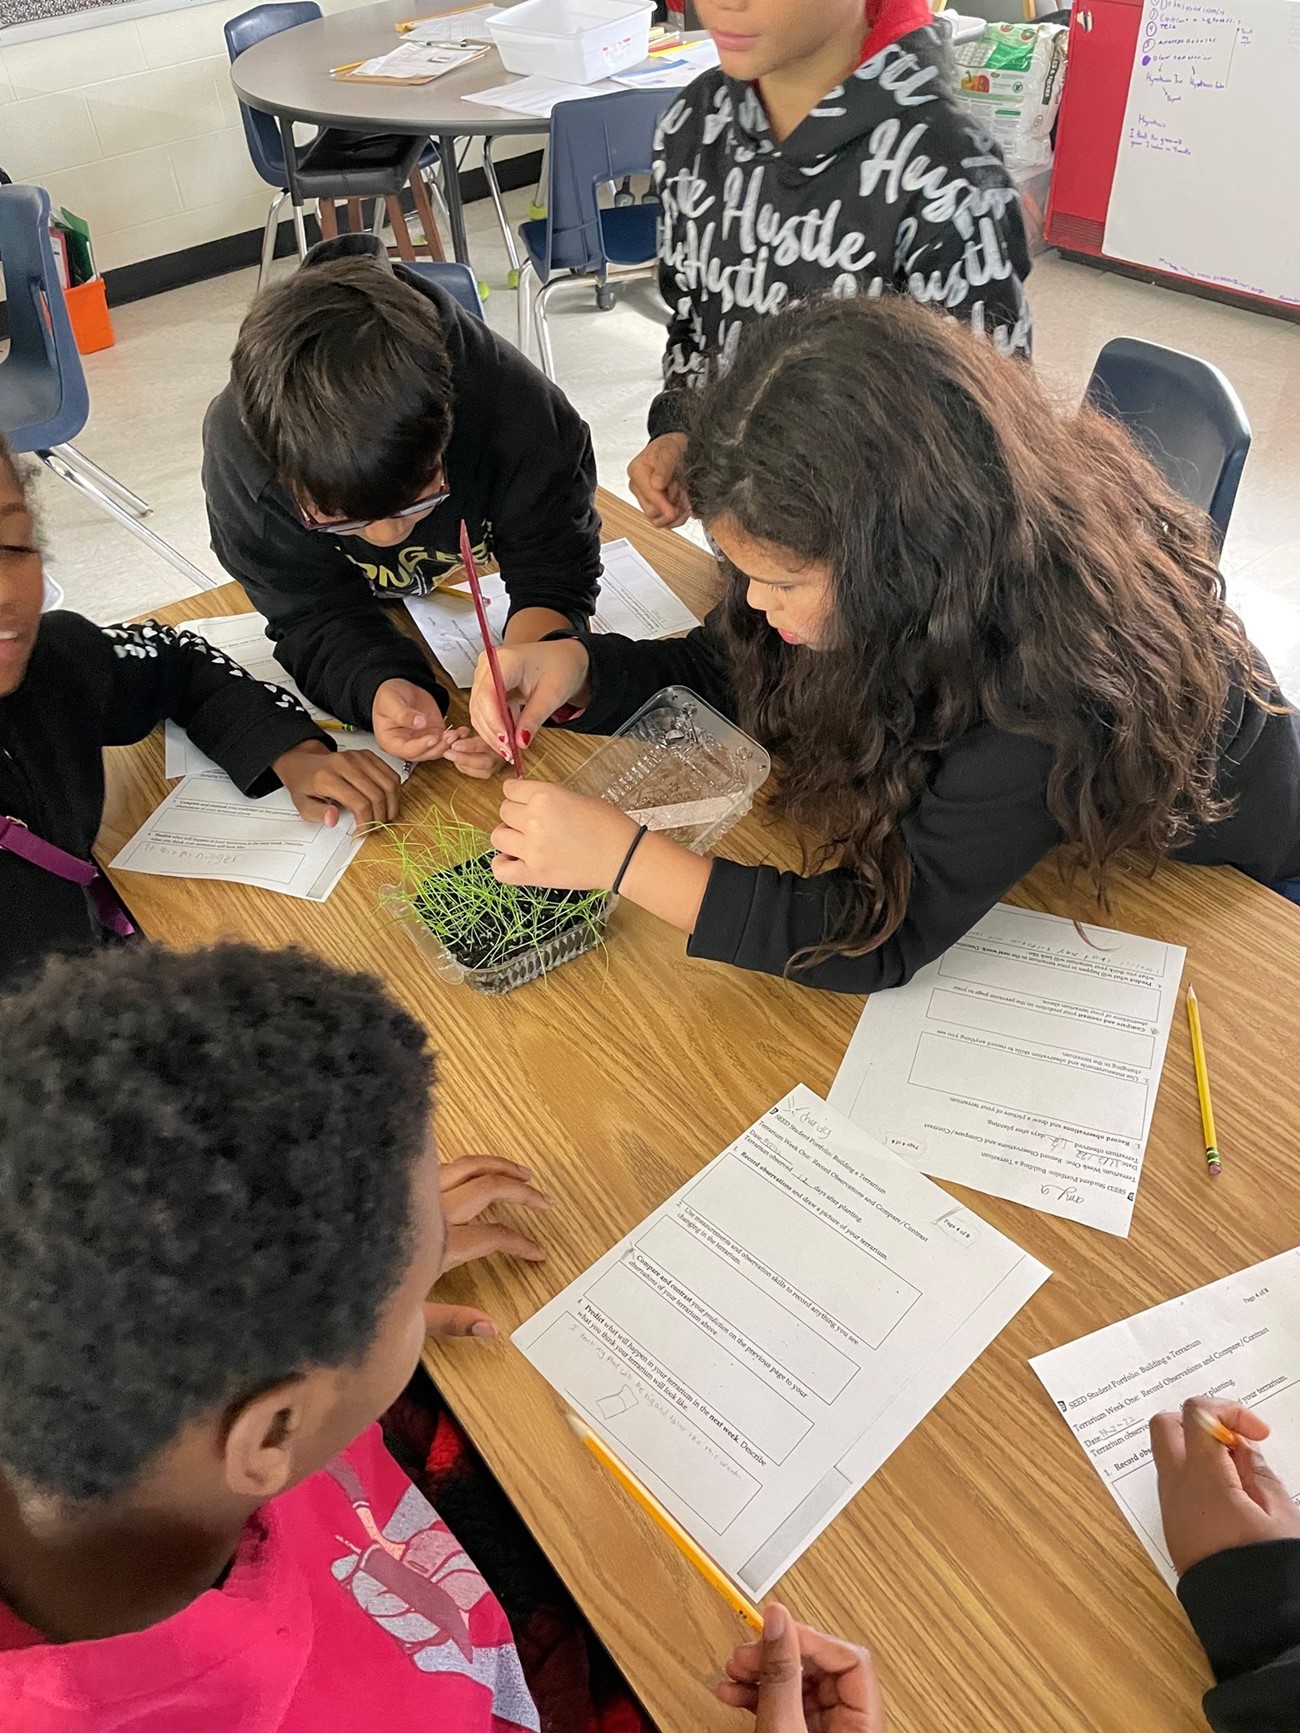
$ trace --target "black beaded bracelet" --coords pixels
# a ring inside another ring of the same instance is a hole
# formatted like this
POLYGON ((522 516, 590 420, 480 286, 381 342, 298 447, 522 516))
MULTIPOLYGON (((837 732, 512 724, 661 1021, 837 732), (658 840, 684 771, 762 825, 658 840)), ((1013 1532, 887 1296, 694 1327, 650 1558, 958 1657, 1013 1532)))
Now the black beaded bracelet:
POLYGON ((613 881, 610 894, 617 895, 624 877, 641 842, 647 833, 649 827, 643 823, 639 827, 635 836, 627 851, 620 867, 613 881))

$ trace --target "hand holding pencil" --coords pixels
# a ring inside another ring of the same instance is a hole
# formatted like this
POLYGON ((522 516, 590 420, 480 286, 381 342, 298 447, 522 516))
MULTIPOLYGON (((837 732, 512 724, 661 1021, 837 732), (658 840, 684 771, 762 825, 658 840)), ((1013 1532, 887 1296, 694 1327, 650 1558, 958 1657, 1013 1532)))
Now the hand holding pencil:
POLYGON ((1181 1413, 1157 1413, 1150 1422, 1152 1452, 1157 1471, 1160 1506, 1170 1559, 1180 1575, 1202 1560, 1221 1552, 1271 1539, 1300 1538, 1300 1510, 1256 1446, 1270 1435, 1267 1421, 1239 1403, 1200 1396, 1184 1403, 1181 1413))
POLYGON ((739 1646, 726 1665, 726 1677, 715 1687, 715 1696, 727 1706, 750 1711, 755 1717, 755 1733, 887 1733, 886 1709, 869 1652, 862 1648, 797 1623, 783 1606, 771 1605, 766 1609, 762 1638, 739 1646))
POLYGON ((758 1635, 736 1648, 714 1693, 721 1703, 754 1713, 758 1733, 887 1733, 884 1703, 868 1651, 797 1623, 783 1607, 773 1604, 762 1614, 602 1440, 571 1412, 567 1421, 591 1454, 661 1529, 700 1574, 758 1635))

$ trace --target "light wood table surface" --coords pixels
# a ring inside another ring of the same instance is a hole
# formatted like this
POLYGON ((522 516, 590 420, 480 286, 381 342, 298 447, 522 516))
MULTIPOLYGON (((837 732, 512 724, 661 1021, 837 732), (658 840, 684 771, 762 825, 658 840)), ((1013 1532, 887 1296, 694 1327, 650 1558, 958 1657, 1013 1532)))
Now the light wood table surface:
MULTIPOLYGON (((1183 944, 1202 1003, 1225 1166, 1217 1184, 1205 1177, 1190 1055, 1181 1009, 1175 1021, 1130 1236, 1126 1241, 953 1186, 952 1192, 1056 1273, 784 1580, 779 1592, 800 1617, 873 1646, 898 1733, 1172 1733, 1204 1728, 1197 1703, 1209 1675, 1179 1610, 1027 1365, 1030 1356, 1286 1249, 1300 1240, 1300 910, 1234 872, 1175 868, 1124 877, 1102 917, 1083 890, 1066 891, 1049 863, 1028 876, 1011 900, 1183 944)), ((529 1164, 557 1204, 539 1228, 550 1258, 538 1269, 495 1261, 449 1277, 444 1297, 485 1306, 508 1332, 577 1276, 798 1081, 826 1093, 863 1002, 687 959, 681 935, 624 903, 615 915, 608 947, 502 999, 439 981, 407 935, 375 915, 381 844, 373 840, 323 907, 238 886, 123 875, 117 881, 147 934, 181 947, 237 937, 268 945, 295 943, 378 975, 428 1025, 440 1054, 439 1129, 444 1155, 487 1149, 529 1164)), ((449 1402, 665 1733, 713 1733, 750 1724, 714 1704, 707 1691, 740 1626, 587 1456, 563 1422, 556 1397, 510 1345, 470 1341, 432 1345, 427 1359, 449 1402)), ((160 738, 111 752, 100 858, 109 859, 165 794, 160 738)), ((712 562, 682 538, 652 530, 634 509, 602 494, 607 536, 627 535, 699 613, 710 599, 712 562)), ((435 801, 486 825, 496 806, 493 790, 430 765, 411 778, 402 812, 409 819, 435 801)), ((754 815, 724 845, 737 858, 798 865, 789 834, 754 815)), ((529 754, 535 774, 559 779, 592 750, 592 742, 548 731, 529 754)), ((233 584, 162 611, 170 622, 247 607, 233 584)))

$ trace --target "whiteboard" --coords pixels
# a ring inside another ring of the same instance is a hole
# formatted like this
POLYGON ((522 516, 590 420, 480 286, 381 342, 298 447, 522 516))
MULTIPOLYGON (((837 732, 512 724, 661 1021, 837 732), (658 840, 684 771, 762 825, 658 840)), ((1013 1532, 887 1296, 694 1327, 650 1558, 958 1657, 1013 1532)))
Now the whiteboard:
POLYGON ((1139 47, 1132 74, 1104 239, 1106 255, 1280 302, 1300 304, 1300 0, 1145 0, 1139 47))

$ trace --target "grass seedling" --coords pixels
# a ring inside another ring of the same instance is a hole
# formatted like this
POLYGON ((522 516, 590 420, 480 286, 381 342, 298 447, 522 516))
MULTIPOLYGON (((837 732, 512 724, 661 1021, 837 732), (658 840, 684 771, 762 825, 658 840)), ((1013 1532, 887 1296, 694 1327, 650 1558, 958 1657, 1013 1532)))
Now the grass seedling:
POLYGON ((549 959, 541 955, 547 945, 572 932, 574 944, 565 954, 573 956, 601 942, 609 899, 606 893, 545 890, 501 884, 490 870, 493 854, 486 836, 473 826, 432 808, 413 826, 389 830, 396 882, 381 894, 382 907, 398 919, 420 924, 439 942, 454 962, 474 973, 497 970, 537 954, 538 967, 521 970, 511 986, 542 973, 549 959))

